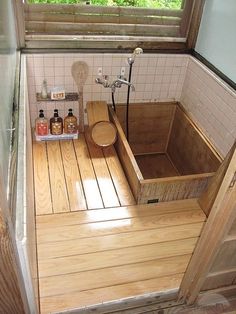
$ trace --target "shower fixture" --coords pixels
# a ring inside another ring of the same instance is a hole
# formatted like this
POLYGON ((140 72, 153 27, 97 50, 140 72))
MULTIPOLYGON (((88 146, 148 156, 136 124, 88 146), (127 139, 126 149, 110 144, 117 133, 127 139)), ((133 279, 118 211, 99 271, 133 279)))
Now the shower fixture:
POLYGON ((138 47, 136 48, 135 48, 131 56, 127 58, 128 64, 130 65, 134 63, 136 55, 142 54, 143 53, 143 49, 138 47))

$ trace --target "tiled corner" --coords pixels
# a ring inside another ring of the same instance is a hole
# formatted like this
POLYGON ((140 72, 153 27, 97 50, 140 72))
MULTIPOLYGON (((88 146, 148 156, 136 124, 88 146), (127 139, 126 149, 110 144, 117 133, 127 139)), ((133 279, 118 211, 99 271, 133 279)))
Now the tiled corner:
POLYGON ((192 57, 190 57, 188 66, 183 86, 183 90, 180 98, 181 102, 186 108, 194 120, 222 155, 225 156, 234 142, 236 137, 236 95, 235 91, 204 65, 192 57))

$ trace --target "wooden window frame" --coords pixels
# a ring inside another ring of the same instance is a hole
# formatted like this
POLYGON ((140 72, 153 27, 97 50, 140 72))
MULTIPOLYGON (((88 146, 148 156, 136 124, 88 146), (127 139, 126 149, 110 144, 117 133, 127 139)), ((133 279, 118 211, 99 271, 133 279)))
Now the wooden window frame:
POLYGON ((182 7, 180 10, 175 10, 120 7, 110 7, 79 5, 39 4, 29 4, 16 0, 14 0, 15 6, 16 21, 19 37, 19 47, 25 49, 85 49, 103 51, 119 49, 119 51, 125 51, 140 46, 147 51, 176 51, 185 52, 194 48, 199 27, 204 4, 206 0, 183 0, 182 7))

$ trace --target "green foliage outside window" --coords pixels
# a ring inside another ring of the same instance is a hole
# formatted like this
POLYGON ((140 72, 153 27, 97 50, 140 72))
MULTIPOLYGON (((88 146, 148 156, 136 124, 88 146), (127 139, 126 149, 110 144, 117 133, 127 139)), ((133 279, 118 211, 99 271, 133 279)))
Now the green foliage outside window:
POLYGON ((28 0, 28 3, 38 3, 59 4, 83 4, 83 3, 95 5, 120 6, 143 7, 150 8, 157 8, 176 9, 180 9, 181 7, 182 0, 28 0))

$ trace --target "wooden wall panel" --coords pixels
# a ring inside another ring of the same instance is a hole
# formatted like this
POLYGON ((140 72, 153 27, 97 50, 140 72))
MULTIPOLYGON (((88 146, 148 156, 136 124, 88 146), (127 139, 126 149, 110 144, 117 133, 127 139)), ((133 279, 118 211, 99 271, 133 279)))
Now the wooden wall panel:
POLYGON ((141 188, 138 199, 138 204, 146 204, 149 200, 167 201, 178 200, 192 198, 198 198, 203 192, 206 188, 208 183, 209 178, 211 178, 212 174, 205 174, 201 175, 194 175, 178 177, 173 177, 156 179, 144 180, 141 181, 141 188))
POLYGON ((143 177, 140 171, 132 152, 127 141, 123 131, 119 122, 116 116, 113 112, 114 111, 110 110, 110 118, 111 120, 115 125, 117 129, 117 140, 115 144, 115 148, 129 183, 135 199, 137 201, 139 193, 140 193, 140 180, 143 180, 143 177))
MULTIPOLYGON (((223 179, 217 181, 218 183, 217 191, 206 223, 189 264, 180 287, 179 299, 186 301, 188 304, 192 304, 196 299, 200 291, 206 287, 214 288, 213 284, 219 285, 217 284, 225 285, 229 284, 229 272, 236 270, 236 237, 228 235, 233 223, 236 218, 236 186, 235 182, 236 164, 236 142, 221 165, 225 168, 223 179), (215 277, 215 281, 208 282, 209 277, 215 277)), ((216 173, 216 177, 219 177, 218 172, 223 170, 219 168, 216 173)))
POLYGON ((203 137, 181 108, 177 107, 176 110, 173 124, 167 151, 168 154, 181 175, 197 174, 204 173, 215 172, 218 168, 221 161, 217 155, 203 137))
MULTIPOLYGON (((129 143, 132 150, 134 154, 152 153, 159 152, 165 152, 168 140, 170 130, 176 105, 176 103, 141 103, 135 104, 131 103, 129 113, 129 143)), ((117 108, 117 115, 124 131, 125 131, 125 116, 126 106, 118 105, 117 108)))

